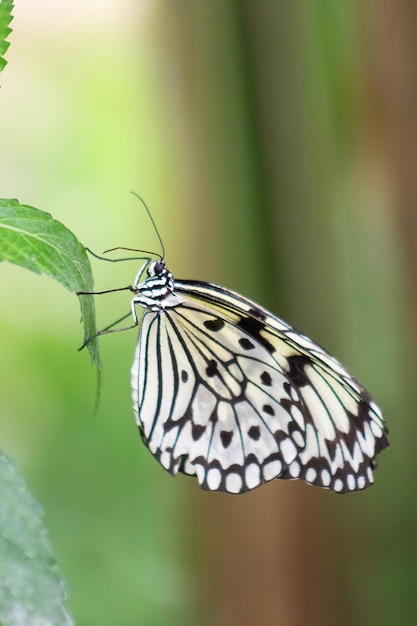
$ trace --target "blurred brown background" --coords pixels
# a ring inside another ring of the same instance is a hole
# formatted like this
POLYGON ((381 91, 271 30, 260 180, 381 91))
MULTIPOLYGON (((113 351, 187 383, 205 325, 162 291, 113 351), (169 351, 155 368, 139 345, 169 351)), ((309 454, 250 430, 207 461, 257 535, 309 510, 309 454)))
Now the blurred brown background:
MULTIPOLYGON (((275 482, 242 497, 202 493, 190 478, 171 479, 150 456, 138 439, 130 404, 129 373, 136 338, 133 332, 103 338, 104 384, 100 414, 93 416, 95 375, 86 356, 75 353, 81 339, 77 299, 48 280, 9 266, 0 267, 4 296, 0 311, 2 444, 19 465, 33 493, 46 510, 45 521, 69 587, 69 607, 79 624, 173 626, 181 624, 218 626, 411 625, 417 623, 416 481, 416 387, 417 175, 417 6, 410 0, 315 2, 170 0, 74 3, 20 1, 16 7, 7 66, 1 78, 0 106, 8 123, 2 125, 1 194, 50 212, 96 252, 118 245, 155 249, 157 239, 141 206, 127 193, 132 188, 145 198, 160 229, 174 277, 206 279, 233 288, 272 310, 334 352, 372 393, 387 416, 392 447, 381 456, 374 488, 360 494, 340 496, 296 482, 275 482)), ((98 290, 129 284, 135 275, 135 264, 93 264, 98 290)), ((98 299, 99 323, 102 327, 129 309, 125 294, 98 299)))

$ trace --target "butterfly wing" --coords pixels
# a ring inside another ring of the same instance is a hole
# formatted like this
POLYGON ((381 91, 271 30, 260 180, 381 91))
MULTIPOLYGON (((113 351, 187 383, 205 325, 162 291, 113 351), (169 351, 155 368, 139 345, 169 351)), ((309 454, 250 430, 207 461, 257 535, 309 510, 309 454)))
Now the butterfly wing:
POLYGON ((173 474, 179 471, 196 476, 202 488, 237 493, 244 492, 274 478, 303 479, 309 483, 332 489, 340 493, 363 489, 373 482, 374 456, 388 445, 383 419, 378 408, 367 393, 330 354, 281 320, 239 295, 212 284, 190 281, 175 281, 176 292, 183 300, 182 304, 158 313, 147 311, 144 316, 132 374, 132 384, 136 415, 144 441, 162 465, 173 474))

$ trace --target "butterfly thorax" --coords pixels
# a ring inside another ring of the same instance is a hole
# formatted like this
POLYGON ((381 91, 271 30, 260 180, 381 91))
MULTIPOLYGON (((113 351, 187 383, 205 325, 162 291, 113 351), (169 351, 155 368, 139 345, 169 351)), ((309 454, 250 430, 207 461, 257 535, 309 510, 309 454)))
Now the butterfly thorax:
POLYGON ((166 308, 171 308, 182 303, 184 300, 175 294, 175 283, 172 274, 167 268, 164 261, 160 260, 151 262, 147 270, 147 277, 145 281, 135 285, 135 293, 134 302, 152 311, 159 311, 166 308))

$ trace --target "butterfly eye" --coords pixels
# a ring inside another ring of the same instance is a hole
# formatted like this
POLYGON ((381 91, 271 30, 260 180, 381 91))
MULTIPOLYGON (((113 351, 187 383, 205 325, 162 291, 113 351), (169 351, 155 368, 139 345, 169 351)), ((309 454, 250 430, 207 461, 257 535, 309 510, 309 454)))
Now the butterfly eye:
POLYGON ((150 264, 147 270, 147 274, 151 277, 156 276, 158 277, 162 275, 166 266, 165 267, 165 263, 161 260, 157 261, 155 261, 150 264))
POLYGON ((164 262, 161 260, 156 262, 153 268, 155 275, 159 276, 163 273, 165 266, 164 262))

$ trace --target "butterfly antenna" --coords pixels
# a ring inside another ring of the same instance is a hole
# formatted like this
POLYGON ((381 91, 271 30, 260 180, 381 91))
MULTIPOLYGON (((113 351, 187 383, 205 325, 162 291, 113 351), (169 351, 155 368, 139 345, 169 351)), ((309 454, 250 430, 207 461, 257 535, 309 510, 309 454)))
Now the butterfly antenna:
POLYGON ((151 221, 158 238, 161 246, 162 252, 162 260, 164 259, 165 255, 165 250, 163 242, 151 213, 146 203, 141 196, 136 193, 137 192, 132 191, 131 193, 138 198, 138 199, 143 205, 151 221))

